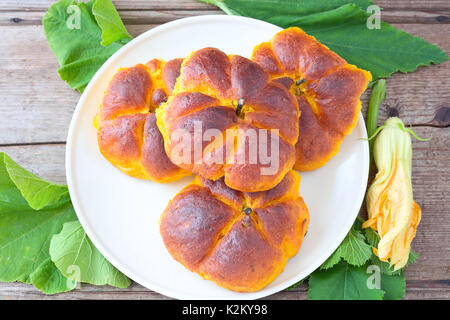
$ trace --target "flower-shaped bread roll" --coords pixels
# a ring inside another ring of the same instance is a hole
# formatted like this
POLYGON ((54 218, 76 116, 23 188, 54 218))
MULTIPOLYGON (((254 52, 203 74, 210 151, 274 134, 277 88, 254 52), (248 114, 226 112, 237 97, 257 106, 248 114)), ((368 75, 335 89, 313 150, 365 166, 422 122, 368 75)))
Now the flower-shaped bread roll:
POLYGON ((274 280, 283 270, 289 258, 298 253, 309 223, 309 213, 304 201, 299 195, 300 176, 292 169, 275 188, 267 191, 252 193, 241 192, 228 188, 222 179, 213 181, 198 177, 171 200, 160 219, 160 232, 164 243, 172 257, 190 270, 197 273, 204 278, 212 281, 229 290, 250 292, 260 290, 274 280))
POLYGON ((176 180, 191 173, 174 165, 168 158, 164 149, 164 142, 156 124, 156 118, 154 112, 162 102, 166 101, 168 96, 173 89, 178 76, 182 59, 176 59, 165 62, 159 59, 150 60, 146 65, 140 64, 132 67, 120 69, 113 77, 105 93, 102 104, 93 124, 97 127, 97 135, 99 148, 104 157, 112 164, 125 173, 134 177, 153 180, 159 182, 167 182, 176 180))
POLYGON ((256 63, 237 55, 227 55, 216 48, 204 48, 189 55, 182 64, 180 76, 168 101, 157 110, 157 124, 164 138, 167 155, 175 164, 208 179, 216 180, 223 177, 226 185, 237 190, 251 192, 267 190, 276 186, 293 167, 295 160, 295 145, 297 141, 299 112, 296 99, 283 85, 269 79, 269 75, 256 63))
POLYGON ((337 153, 345 136, 351 133, 357 122, 361 107, 360 97, 372 78, 370 73, 349 64, 335 53, 320 43, 313 37, 306 34, 299 28, 294 27, 279 32, 268 42, 262 43, 255 48, 251 59, 261 65, 274 81, 282 83, 296 95, 301 113, 299 121, 299 135, 296 147, 296 162, 294 168, 303 171, 313 170, 322 166, 337 153))

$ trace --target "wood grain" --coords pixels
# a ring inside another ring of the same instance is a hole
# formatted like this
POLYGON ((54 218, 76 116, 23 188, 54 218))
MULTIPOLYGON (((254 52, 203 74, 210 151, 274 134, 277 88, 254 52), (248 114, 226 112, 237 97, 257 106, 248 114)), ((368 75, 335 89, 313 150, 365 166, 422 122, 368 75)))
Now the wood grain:
MULTIPOLYGON (((64 153, 66 136, 72 114, 80 95, 69 88, 60 80, 56 71, 58 67, 55 57, 48 47, 41 24, 42 15, 55 0, 32 0, 24 1, 2 0, 0 4, 0 28, 4 40, 0 44, 0 151, 6 152, 20 164, 43 178, 59 183, 65 183, 64 153)), ((422 137, 433 135, 433 139, 428 142, 413 141, 413 183, 415 199, 423 209, 422 220, 412 248, 421 253, 418 262, 406 270, 407 286, 406 299, 450 299, 450 219, 450 128, 419 127, 414 130, 422 137)), ((440 65, 422 68, 411 74, 396 74, 387 80, 387 97, 383 104, 379 124, 387 117, 387 109, 396 108, 401 118, 408 124, 424 123, 430 121, 439 107, 450 106, 450 60, 440 65)), ((425 1, 421 0, 375 0, 374 2, 385 9, 382 14, 384 20, 392 23, 399 28, 438 45, 446 52, 450 53, 450 0, 425 1)), ((191 0, 121 0, 114 1, 131 34, 135 36, 159 24, 188 16, 207 14, 223 14, 213 6, 191 0)), ((127 289, 83 285, 81 290, 47 297, 31 286, 18 283, 0 283, 0 299, 163 299, 167 298, 134 283, 127 289)), ((271 299, 306 299, 307 287, 303 285, 293 290, 281 292, 267 298, 271 299)), ((364 113, 368 98, 369 90, 363 97, 364 113)))
MULTIPOLYGON (((107 286, 100 286, 84 285, 79 289, 67 293, 63 293, 51 296, 43 294, 32 286, 20 283, 0 283, 0 300, 8 300, 15 299, 19 300, 30 299, 75 300, 84 299, 100 299, 107 300, 124 299, 141 300, 164 299, 171 299, 143 287, 134 282, 129 288, 123 289, 112 288, 107 286)), ((448 285, 439 281, 422 281, 408 280, 405 299, 423 300, 424 299, 450 299, 450 289, 448 285)), ((302 300, 307 299, 307 286, 304 284, 290 291, 284 291, 267 297, 260 300, 302 300)))
MULTIPOLYGON (((124 10, 119 10, 119 14, 126 25, 149 24, 160 24, 181 18, 202 15, 224 15, 223 11, 212 8, 209 10, 124 10)), ((450 24, 450 10, 444 11, 418 11, 410 10, 406 11, 402 10, 386 10, 381 13, 383 21, 390 23, 450 24)), ((40 25, 45 11, 0 11, 0 26, 40 25)))

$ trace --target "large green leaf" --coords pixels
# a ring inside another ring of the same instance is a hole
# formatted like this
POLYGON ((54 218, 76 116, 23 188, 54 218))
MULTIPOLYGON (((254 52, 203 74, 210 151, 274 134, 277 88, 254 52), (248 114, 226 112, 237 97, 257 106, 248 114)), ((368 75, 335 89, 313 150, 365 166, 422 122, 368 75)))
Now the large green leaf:
POLYGON ((382 300, 384 293, 384 291, 380 289, 371 289, 366 285, 370 275, 366 271, 366 267, 360 267, 352 266, 344 262, 340 262, 331 269, 327 270, 317 270, 310 275, 309 283, 308 298, 312 300, 382 300))
MULTIPOLYGON (((71 205, 70 201, 54 203, 54 197, 47 197, 48 204, 41 200, 40 204, 46 209, 36 210, 30 206, 9 174, 8 168, 15 168, 14 173, 22 172, 5 153, 0 153, 0 268, 0 281, 20 281, 28 283, 32 282, 30 275, 36 271, 49 257, 49 248, 51 237, 60 232, 64 223, 77 219, 71 205)), ((38 188, 30 187, 38 193, 43 194, 38 188)), ((46 185, 38 181, 38 185, 42 187, 46 185)))
POLYGON ((246 1, 230 0, 206 1, 217 5, 229 14, 249 16, 276 24, 282 27, 298 26, 347 60, 347 61, 371 72, 374 79, 385 78, 397 71, 406 72, 414 71, 420 66, 424 66, 434 63, 440 63, 448 59, 447 55, 435 45, 431 44, 420 38, 399 30, 389 24, 381 22, 381 29, 369 29, 366 24, 370 15, 365 10, 370 1, 342 1, 326 0, 322 1, 310 0, 297 1, 265 0, 246 1), (297 8, 296 3, 305 8, 305 10, 297 8))
POLYGON ((274 0, 198 0, 200 1, 218 6, 220 8, 228 14, 245 16, 266 21, 280 26, 284 28, 298 24, 298 19, 303 16, 330 10, 334 9, 348 3, 353 3, 364 9, 373 4, 371 0, 328 0, 324 1, 310 0, 284 0, 280 1, 274 0))
MULTIPOLYGON (((58 71, 62 79, 68 83, 71 88, 76 89, 82 92, 96 72, 111 55, 123 46, 121 43, 115 42, 107 46, 102 46, 101 42, 108 43, 120 37, 113 34, 116 29, 105 24, 105 19, 101 20, 105 36, 104 41, 102 38, 102 29, 98 24, 92 12, 92 8, 95 4, 95 0, 92 0, 86 4, 82 2, 78 3, 71 0, 60 0, 49 8, 42 21, 47 39, 50 47, 54 52, 61 67, 58 71)), ((97 16, 100 20, 101 10, 97 7, 97 16)), ((108 11, 103 17, 110 17, 112 12, 108 11)), ((122 37, 123 29, 120 33, 122 37)))
POLYGON ((51 294, 73 290, 77 281, 98 284, 108 284, 122 288, 128 286, 130 281, 107 261, 90 242, 77 220, 65 186, 58 186, 41 179, 22 168, 4 153, 0 153, 0 281, 19 281, 32 284, 45 293, 51 294), (73 277, 71 266, 77 265, 81 278, 73 277), (51 259, 51 247, 55 257, 56 265, 51 259))
POLYGON ((12 211, 5 213, 0 213, 0 281, 18 281, 29 282, 29 275, 45 260, 50 256, 48 251, 51 237, 61 231, 63 223, 69 221, 76 219, 73 209, 70 203, 60 207, 37 212, 31 209, 27 210, 12 211))
POLYGON ((330 11, 304 17, 299 21, 299 25, 308 33, 313 35, 321 42, 343 57, 349 62, 370 71, 375 79, 388 77, 395 71, 408 72, 416 70, 420 66, 424 66, 434 63, 440 63, 448 59, 447 55, 436 46, 427 42, 421 38, 413 36, 381 21, 381 29, 368 29, 366 25, 368 14, 356 5, 349 4, 330 11))
POLYGON ((89 283, 96 285, 102 285, 106 284, 120 288, 124 288, 130 286, 130 280, 107 261, 95 247, 85 233, 81 225, 78 221, 65 223, 62 232, 52 238, 50 246, 50 253, 52 260, 65 277, 73 277, 73 270, 79 270, 79 281, 89 283))

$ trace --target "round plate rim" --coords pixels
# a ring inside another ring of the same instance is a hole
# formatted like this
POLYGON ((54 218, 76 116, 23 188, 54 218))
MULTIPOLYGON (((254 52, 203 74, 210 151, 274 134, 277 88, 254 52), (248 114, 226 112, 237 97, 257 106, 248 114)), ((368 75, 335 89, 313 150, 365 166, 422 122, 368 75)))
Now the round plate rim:
MULTIPOLYGON (((184 18, 166 23, 149 30, 136 37, 112 55, 98 70, 85 89, 78 102, 70 124, 67 139, 65 157, 66 175, 67 183, 73 206, 80 222, 87 235, 96 247, 108 261, 129 278, 149 289, 169 297, 179 299, 211 299, 206 295, 201 297, 193 296, 161 287, 144 279, 129 270, 104 247, 101 241, 95 235, 94 231, 87 222, 84 216, 85 215, 78 200, 73 179, 72 162, 73 143, 76 132, 75 130, 77 121, 89 92, 103 72, 121 55, 128 50, 134 45, 148 37, 166 30, 170 28, 174 28, 182 26, 187 23, 202 22, 206 23, 210 22, 225 21, 231 23, 254 23, 264 25, 270 25, 282 30, 281 28, 260 20, 245 17, 222 15, 204 15, 184 18)), ((368 142, 363 145, 364 158, 363 171, 362 175, 364 184, 356 197, 355 206, 352 210, 353 214, 344 224, 340 232, 335 245, 329 246, 329 250, 323 252, 315 265, 310 265, 307 269, 293 277, 269 289, 263 289, 257 292, 243 293, 233 299, 257 299, 265 297, 283 290, 298 282, 318 268, 336 249, 346 236, 358 214, 365 194, 369 171, 369 155, 368 142)), ((361 112, 357 124, 364 134, 363 138, 367 138, 365 122, 361 112)))

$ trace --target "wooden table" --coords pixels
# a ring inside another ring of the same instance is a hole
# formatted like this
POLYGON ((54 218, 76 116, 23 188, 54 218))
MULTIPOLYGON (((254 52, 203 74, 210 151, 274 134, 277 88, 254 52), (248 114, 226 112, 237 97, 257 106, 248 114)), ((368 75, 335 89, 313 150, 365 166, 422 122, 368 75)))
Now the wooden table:
MULTIPOLYGON (((69 88, 57 75, 58 64, 45 39, 41 19, 48 8, 55 0, 30 0, 24 1, 0 0, 0 33, 3 37, 0 46, 0 150, 7 153, 20 164, 43 178, 59 183, 65 183, 64 154, 66 137, 72 114, 80 95, 69 88)), ((422 208, 423 216, 412 248, 420 253, 418 261, 406 271, 407 285, 406 299, 450 299, 450 221, 450 161, 450 128, 438 128, 419 126, 415 130, 422 137, 434 136, 430 142, 413 141, 413 179, 415 198, 422 208)), ((430 121, 439 107, 450 107, 450 60, 440 65, 422 68, 411 74, 396 74, 387 80, 387 97, 383 105, 380 123, 387 117, 388 110, 397 109, 401 118, 408 124, 422 124, 430 121)), ((445 52, 450 53, 450 0, 374 0, 384 9, 382 19, 399 28, 440 46, 445 52)), ((114 2, 130 33, 135 36, 157 25, 183 17, 210 14, 222 14, 214 7, 191 0, 118 0, 114 2)), ((161 299, 165 297, 135 284, 126 289, 83 285, 81 290, 53 296, 45 296, 31 286, 19 283, 0 283, 0 299, 161 299)), ((306 299, 307 286, 300 286, 294 290, 281 292, 268 297, 272 299, 306 299)), ((368 105, 366 93, 363 104, 368 105)))

